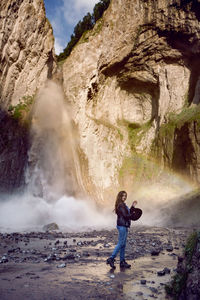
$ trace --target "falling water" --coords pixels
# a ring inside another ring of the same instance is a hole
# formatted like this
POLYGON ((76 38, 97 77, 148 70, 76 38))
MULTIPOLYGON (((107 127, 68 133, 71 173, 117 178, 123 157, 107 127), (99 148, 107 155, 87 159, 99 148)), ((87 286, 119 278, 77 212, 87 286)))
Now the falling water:
POLYGON ((71 121, 68 115, 67 107, 64 101, 63 94, 61 88, 56 84, 54 82, 48 81, 47 85, 38 94, 34 108, 31 133, 32 137, 32 144, 29 153, 28 166, 26 175, 29 192, 36 196, 41 197, 49 202, 59 199, 63 194, 72 195, 76 195, 80 193, 82 185, 76 149, 76 135, 74 130, 71 125, 71 121))
POLYGON ((99 212, 94 201, 88 198, 84 193, 77 152, 77 137, 76 132, 72 126, 68 111, 69 109, 64 100, 62 89, 54 82, 48 81, 45 87, 38 92, 33 110, 32 118, 31 139, 31 146, 28 155, 28 164, 26 172, 26 179, 27 187, 23 194, 6 197, 6 201, 0 202, 0 227, 8 230, 41 229, 43 225, 51 222, 55 222, 60 226, 68 230, 79 230, 89 228, 106 227, 113 224, 113 214, 102 210, 99 212))

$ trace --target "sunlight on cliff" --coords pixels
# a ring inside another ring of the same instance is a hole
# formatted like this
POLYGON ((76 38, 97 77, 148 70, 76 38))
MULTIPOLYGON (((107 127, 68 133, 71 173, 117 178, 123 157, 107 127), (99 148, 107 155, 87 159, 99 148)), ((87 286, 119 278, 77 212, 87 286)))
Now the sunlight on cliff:
MULTIPOLYGON (((38 92, 32 115, 31 144, 28 155, 28 164, 26 172, 26 179, 27 185, 23 194, 5 197, 0 203, 0 228, 4 230, 32 230, 36 229, 41 230, 43 226, 48 223, 55 222, 64 230, 79 230, 107 228, 115 228, 116 224, 116 216, 113 211, 115 203, 116 196, 119 190, 116 190, 114 195, 109 197, 109 202, 102 207, 98 207, 94 199, 89 199, 84 191, 81 175, 81 168, 78 156, 77 148, 79 141, 75 130, 72 125, 70 117, 70 110, 65 101, 62 90, 55 82, 48 81, 45 87, 38 92)), ((191 192, 196 188, 191 183, 171 172, 165 170, 161 170, 160 167, 152 164, 148 166, 146 161, 143 163, 137 159, 143 167, 139 180, 135 180, 138 174, 129 174, 122 189, 127 190, 128 194, 127 204, 130 206, 134 200, 138 201, 138 207, 143 210, 143 214, 140 220, 139 220, 132 225, 151 225, 166 226, 169 222, 169 208, 173 208, 176 203, 177 216, 179 212, 178 205, 184 202, 184 196, 191 192), (143 172, 147 170, 154 171, 150 182, 145 179, 143 172), (133 181, 135 186, 131 186, 133 181)), ((137 166, 133 165, 132 169, 137 173, 137 166)), ((176 222, 172 221, 171 225, 176 225, 176 222)), ((187 208, 183 208, 182 212, 185 212, 187 208)))

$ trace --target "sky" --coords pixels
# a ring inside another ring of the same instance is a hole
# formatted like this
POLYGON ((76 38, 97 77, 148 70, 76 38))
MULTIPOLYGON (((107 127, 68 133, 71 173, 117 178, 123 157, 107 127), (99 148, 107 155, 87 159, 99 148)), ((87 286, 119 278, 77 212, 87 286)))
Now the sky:
POLYGON ((94 5, 100 0, 44 0, 46 12, 46 15, 52 25, 55 39, 55 49, 56 55, 63 51, 69 41, 72 34, 73 34, 73 30, 78 21, 82 19, 88 12, 92 13, 94 5))

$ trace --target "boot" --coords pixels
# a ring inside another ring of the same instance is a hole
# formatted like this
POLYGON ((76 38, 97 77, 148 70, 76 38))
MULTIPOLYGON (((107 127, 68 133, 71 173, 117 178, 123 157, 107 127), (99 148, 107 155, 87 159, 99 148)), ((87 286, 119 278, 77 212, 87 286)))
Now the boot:
POLYGON ((112 269, 113 269, 117 268, 114 266, 114 261, 116 260, 111 257, 109 257, 106 262, 108 264, 109 264, 112 269))
POLYGON ((124 260, 120 262, 120 268, 131 268, 131 265, 129 264, 124 260))

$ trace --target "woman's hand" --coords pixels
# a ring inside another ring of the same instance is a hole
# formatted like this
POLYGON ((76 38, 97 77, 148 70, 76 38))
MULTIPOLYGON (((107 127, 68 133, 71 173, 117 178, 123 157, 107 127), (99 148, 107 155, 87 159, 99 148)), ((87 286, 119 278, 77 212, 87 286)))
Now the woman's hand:
POLYGON ((137 201, 133 201, 132 206, 136 207, 135 206, 137 205, 137 201))

